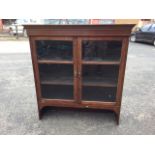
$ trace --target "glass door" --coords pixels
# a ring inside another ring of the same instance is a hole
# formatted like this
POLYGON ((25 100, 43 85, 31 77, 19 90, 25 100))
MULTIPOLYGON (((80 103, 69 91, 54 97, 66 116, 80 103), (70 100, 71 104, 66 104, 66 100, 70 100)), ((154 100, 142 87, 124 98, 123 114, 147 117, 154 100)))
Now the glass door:
POLYGON ((92 101, 111 102, 115 102, 116 100, 117 85, 118 81, 119 67, 121 57, 122 41, 123 40, 112 40, 104 38, 82 38, 80 42, 81 46, 81 66, 80 70, 81 74, 81 100, 84 101, 92 101))
POLYGON ((36 52, 37 54, 38 64, 39 74, 41 89, 41 94, 42 98, 47 99, 60 99, 65 100, 63 99, 69 100, 73 100, 75 99, 74 94, 74 85, 75 81, 74 76, 74 69, 76 68, 74 62, 74 42, 72 38, 40 38, 35 41, 36 52))

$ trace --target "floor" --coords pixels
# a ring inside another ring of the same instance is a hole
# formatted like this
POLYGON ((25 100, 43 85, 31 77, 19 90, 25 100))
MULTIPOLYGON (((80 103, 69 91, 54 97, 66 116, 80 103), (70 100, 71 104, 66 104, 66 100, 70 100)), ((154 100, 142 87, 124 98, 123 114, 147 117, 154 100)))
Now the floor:
POLYGON ((120 126, 116 125, 114 114, 110 112, 102 111, 77 110, 67 109, 48 109, 44 111, 43 119, 40 122, 38 119, 36 97, 31 59, 28 42, 24 41, 12 42, 0 42, 0 113, 0 134, 5 134, 7 135, 14 134, 18 135, 23 134, 60 134, 84 134, 88 135, 93 134, 99 135, 100 134, 131 134, 129 135, 138 134, 155 134, 155 48, 151 45, 136 43, 130 43, 125 80, 122 103, 120 126))

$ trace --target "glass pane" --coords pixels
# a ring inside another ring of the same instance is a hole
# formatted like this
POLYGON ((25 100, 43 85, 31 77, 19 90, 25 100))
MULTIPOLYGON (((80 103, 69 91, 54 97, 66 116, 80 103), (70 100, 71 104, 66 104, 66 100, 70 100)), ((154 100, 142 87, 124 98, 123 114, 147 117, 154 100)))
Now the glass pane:
POLYGON ((116 86, 117 84, 118 76, 119 66, 111 66, 95 65, 84 65, 82 69, 83 84, 87 84, 88 83, 93 84, 97 84, 102 85, 103 83, 103 86, 108 84, 111 85, 109 84, 116 86))
POLYGON ((42 85, 41 89, 42 91, 42 96, 43 98, 52 99, 73 99, 73 86, 61 85, 42 85))
POLYGON ((72 60, 73 58, 73 45, 72 41, 64 41, 48 40, 39 40, 37 41, 36 42, 36 47, 38 58, 39 59, 58 60, 72 60))
POLYGON ((50 65, 48 64, 40 64, 39 67, 40 73, 40 77, 41 87, 42 97, 46 98, 57 99, 73 99, 73 65, 68 64, 62 65, 64 64, 54 64, 50 65))
POLYGON ((118 79, 119 70, 119 66, 114 66, 96 65, 83 65, 82 68, 82 97, 84 100, 101 101, 115 101, 116 91, 118 79))
POLYGON ((83 100, 90 101, 101 101, 114 102, 116 97, 116 88, 110 88, 100 87, 84 86, 82 91, 83 99, 83 100))
POLYGON ((92 40, 85 40, 87 41, 82 41, 82 56, 83 60, 90 61, 90 60, 95 61, 110 61, 114 60, 119 61, 121 56, 121 54, 122 42, 120 41, 108 41, 98 40, 100 41, 92 40))

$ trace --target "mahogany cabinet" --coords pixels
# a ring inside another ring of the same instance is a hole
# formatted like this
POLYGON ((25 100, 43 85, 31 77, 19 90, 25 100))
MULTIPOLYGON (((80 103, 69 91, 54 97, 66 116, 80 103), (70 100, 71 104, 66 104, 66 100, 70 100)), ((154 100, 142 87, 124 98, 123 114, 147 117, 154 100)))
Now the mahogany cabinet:
POLYGON ((64 107, 83 108, 104 109, 113 111, 116 115, 117 124, 119 124, 119 120, 121 104, 123 85, 127 55, 129 37, 133 25, 24 25, 25 28, 29 37, 35 81, 39 115, 41 119, 41 112, 43 108, 49 106, 64 107))

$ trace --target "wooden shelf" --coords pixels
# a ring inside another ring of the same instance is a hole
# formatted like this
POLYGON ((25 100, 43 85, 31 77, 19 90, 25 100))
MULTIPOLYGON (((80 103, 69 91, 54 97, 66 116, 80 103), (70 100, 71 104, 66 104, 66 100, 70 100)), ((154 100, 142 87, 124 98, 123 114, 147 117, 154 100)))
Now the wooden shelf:
MULTIPOLYGON (((99 78, 94 79, 88 78, 90 79, 86 79, 82 80, 82 86, 90 86, 105 87, 117 87, 117 80, 112 78, 101 78, 103 79, 99 78)), ((41 84, 46 85, 73 85, 73 78, 69 77, 63 77, 59 78, 59 79, 55 77, 56 78, 45 76, 47 77, 43 77, 41 80, 41 84)))
POLYGON ((69 77, 63 77, 59 78, 55 77, 54 79, 52 76, 52 78, 48 76, 44 77, 42 77, 41 80, 41 84, 48 85, 73 85, 73 78, 69 77))
POLYGON ((53 60, 41 59, 43 60, 38 60, 38 63, 41 64, 73 64, 73 61, 61 60, 53 60))
POLYGON ((120 65, 120 61, 82 61, 82 64, 85 65, 120 65))
POLYGON ((44 107, 53 106, 80 108, 89 108, 111 110, 116 114, 117 125, 119 122, 120 112, 122 95, 125 69, 127 56, 128 42, 128 37, 130 37, 131 31, 134 25, 116 25, 113 24, 109 25, 25 25, 24 27, 27 31, 29 38, 32 58, 37 98, 39 98, 38 103, 39 120, 42 118, 42 110, 44 107))
POLYGON ((87 78, 82 80, 82 85, 85 86, 90 86, 105 87, 117 87, 117 79, 111 78, 87 78))

